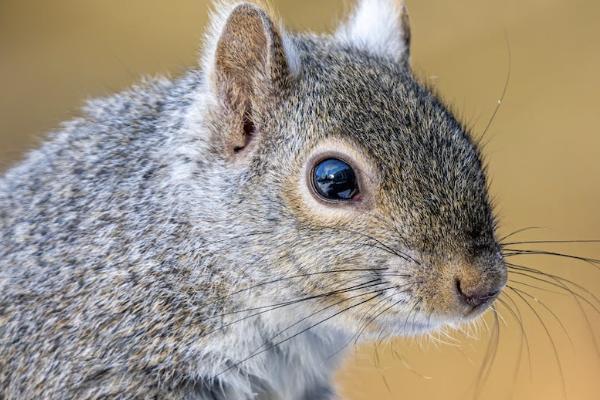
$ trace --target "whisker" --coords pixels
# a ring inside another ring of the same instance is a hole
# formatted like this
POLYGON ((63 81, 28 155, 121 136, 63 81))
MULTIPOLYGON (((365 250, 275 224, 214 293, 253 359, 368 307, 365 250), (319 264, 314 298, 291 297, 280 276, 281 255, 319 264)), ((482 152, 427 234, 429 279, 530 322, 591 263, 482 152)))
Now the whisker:
MULTIPOLYGON (((346 348, 350 343, 354 342, 354 346, 357 344, 361 334, 363 333, 367 326, 372 320, 368 324, 363 324, 363 322, 371 313, 374 309, 378 309, 386 300, 395 295, 406 292, 408 290, 403 290, 399 291, 395 290, 393 292, 380 298, 376 303, 367 310, 358 322, 359 324, 359 328, 355 334, 348 340, 337 350, 331 354, 328 358, 330 358, 336 355, 346 348)), ((394 289, 399 289, 403 288, 407 286, 410 288, 411 283, 394 287, 394 289)), ((397 302, 392 305, 399 304, 397 302)))
POLYGON ((507 73, 504 84, 500 99, 498 100, 493 112, 489 120, 482 133, 476 141, 481 144, 493 122, 500 109, 506 95, 508 88, 511 76, 512 68, 512 55, 509 41, 508 40, 508 36, 505 36, 507 47, 507 54, 508 58, 507 63, 507 73))
POLYGON ((595 244, 600 243, 600 240, 534 240, 530 241, 506 242, 507 243, 500 242, 500 246, 522 245, 527 244, 595 244))
POLYGON ((522 327, 522 333, 525 339, 525 343, 527 352, 528 368, 530 380, 532 375, 532 355, 531 350, 530 343, 528 339, 527 330, 525 329, 523 316, 519 307, 515 300, 513 298, 506 290, 503 294, 511 303, 514 307, 514 310, 517 314, 520 322, 520 326, 522 327))
POLYGON ((587 262, 588 263, 598 268, 598 264, 600 264, 600 260, 592 258, 577 256, 569 254, 562 253, 550 251, 538 250, 531 250, 509 249, 504 249, 502 254, 506 257, 522 255, 542 255, 553 256, 587 262))
POLYGON ((482 365, 479 371, 474 392, 474 399, 478 399, 484 384, 487 381, 494 361, 497 353, 500 337, 500 326, 498 314, 494 304, 489 308, 492 310, 494 318, 494 328, 491 332, 490 340, 488 344, 482 365))
POLYGON ((550 309, 546 304, 536 297, 524 291, 514 287, 512 287, 512 290, 519 292, 542 306, 547 312, 551 314, 553 318, 554 318, 561 328, 570 342, 572 347, 575 346, 566 328, 560 319, 555 312, 550 309))
POLYGON ((542 229, 542 227, 536 226, 530 226, 524 228, 518 229, 498 239, 498 242, 501 243, 508 238, 523 232, 535 229, 542 229))
POLYGON ((407 362, 405 358, 400 354, 396 350, 392 345, 391 349, 392 353, 403 365, 409 372, 411 372, 420 378, 427 380, 429 380, 433 379, 433 377, 425 375, 419 372, 407 362))
POLYGON ((407 261, 411 261, 418 265, 422 265, 420 262, 409 255, 403 252, 401 252, 387 245, 380 240, 371 235, 361 232, 345 228, 329 228, 331 229, 344 231, 359 235, 364 237, 375 242, 381 246, 390 253, 399 257, 407 261))
POLYGON ((497 299, 511 314, 518 324, 519 324, 521 336, 517 361, 517 367, 513 376, 513 386, 514 386, 520 369, 522 358, 523 350, 524 346, 527 352, 528 366, 530 377, 531 375, 531 352, 528 339, 527 333, 524 327, 523 322, 522 316, 518 307, 514 300, 510 297, 508 293, 505 294, 508 300, 514 305, 517 311, 513 310, 507 302, 500 298, 497 299))
MULTIPOLYGON (((394 302, 386 307, 382 310, 378 312, 364 325, 363 330, 367 328, 369 324, 370 324, 375 321, 378 317, 382 315, 386 312, 393 308, 397 305, 403 302, 405 302, 405 299, 401 299, 399 300, 394 302)), ((381 333, 377 338, 376 342, 380 342, 381 338, 381 333)))
POLYGON ((517 284, 535 289, 546 292, 563 296, 564 296, 568 295, 565 293, 545 288, 520 281, 513 278, 511 278, 509 282, 517 284))
MULTIPOLYGON (((377 294, 359 302, 346 307, 341 310, 336 312, 332 315, 327 317, 292 335, 286 338, 276 342, 262 349, 255 352, 249 356, 245 358, 240 361, 233 364, 215 376, 217 377, 234 368, 238 367, 245 362, 256 356, 257 356, 278 346, 286 342, 331 319, 351 309, 366 303, 382 295, 380 290, 377 294)), ((311 314, 310 316, 303 318, 303 320, 307 319, 313 316, 315 314, 311 314)), ((277 337, 281 332, 274 336, 277 337)), ((345 299, 339 303, 348 300, 345 299)), ((267 341, 271 343, 271 340, 267 341)))
POLYGON ((385 376, 382 371, 381 373, 381 377, 387 390, 390 395, 392 394, 392 392, 385 376))
MULTIPOLYGON (((509 264, 509 268, 513 269, 516 268, 521 271, 528 271, 531 273, 536 273, 553 280, 555 282, 550 282, 544 279, 534 276, 529 275, 524 272, 520 273, 532 279, 538 280, 562 289, 570 293, 575 301, 582 315, 591 334, 592 339, 597 354, 600 355, 600 347, 598 344, 594 330, 587 314, 580 300, 583 301, 591 307, 599 314, 600 310, 586 298, 570 289, 565 282, 569 283, 579 289, 585 292, 598 302, 598 298, 584 287, 564 278, 551 274, 546 273, 530 268, 523 266, 509 264)), ((518 272, 512 271, 513 274, 518 272)))
POLYGON ((240 289, 235 291, 228 294, 230 296, 241 293, 260 287, 280 282, 291 279, 296 279, 303 278, 311 276, 320 275, 340 273, 355 272, 371 272, 384 271, 388 268, 357 268, 355 269, 338 269, 323 271, 312 272, 288 276, 275 279, 267 281, 260 282, 251 286, 240 289))
POLYGON ((332 291, 289 301, 266 306, 256 307, 243 310, 239 310, 210 317, 204 320, 208 320, 228 315, 245 312, 253 310, 262 309, 261 311, 245 316, 228 323, 219 326, 207 332, 203 333, 201 337, 205 337, 222 329, 244 321, 250 318, 258 316, 268 312, 292 305, 298 304, 302 302, 330 296, 334 295, 377 286, 383 284, 383 282, 378 283, 374 283, 359 285, 341 290, 332 291), (262 308, 268 308, 265 310, 262 308))
POLYGON ((582 291, 592 297, 596 302, 600 304, 600 299, 584 287, 568 279, 532 268, 516 264, 507 263, 510 273, 524 276, 534 280, 542 282, 567 291, 571 295, 579 298, 592 307, 596 312, 600 314, 600 309, 599 309, 585 297, 567 287, 565 283, 567 283, 582 291), (554 282, 548 280, 535 275, 540 275, 552 279, 554 282))
POLYGON ((378 278, 360 284, 345 288, 303 297, 278 303, 252 307, 240 310, 237 310, 213 316, 213 318, 217 318, 229 315, 242 313, 251 311, 262 310, 266 308, 270 311, 285 306, 299 303, 310 300, 322 298, 347 292, 370 287, 381 285, 385 283, 378 278))
POLYGON ((384 305, 389 298, 393 297, 396 293, 393 292, 381 298, 373 305, 366 311, 359 321, 359 328, 356 333, 352 336, 348 342, 354 342, 355 346, 358 342, 360 337, 364 330, 366 330, 368 323, 366 323, 372 313, 379 309, 383 305, 384 305))
POLYGON ((563 369, 561 364, 557 346, 553 338, 552 337, 548 328, 539 314, 535 309, 519 291, 508 285, 507 288, 517 295, 528 307, 532 312, 543 328, 549 340, 552 347, 555 360, 556 360, 558 369, 562 384, 561 388, 563 393, 563 398, 567 399, 566 390, 566 386, 563 369))

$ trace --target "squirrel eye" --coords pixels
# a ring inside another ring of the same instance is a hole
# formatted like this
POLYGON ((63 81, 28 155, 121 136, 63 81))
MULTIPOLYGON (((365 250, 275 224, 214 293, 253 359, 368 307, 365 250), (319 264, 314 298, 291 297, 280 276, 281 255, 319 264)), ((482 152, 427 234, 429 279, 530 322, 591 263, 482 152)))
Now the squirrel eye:
POLYGON ((334 158, 330 158, 322 161, 314 167, 312 176, 314 189, 320 196, 327 200, 351 200, 359 191, 356 175, 352 167, 345 162, 334 158))

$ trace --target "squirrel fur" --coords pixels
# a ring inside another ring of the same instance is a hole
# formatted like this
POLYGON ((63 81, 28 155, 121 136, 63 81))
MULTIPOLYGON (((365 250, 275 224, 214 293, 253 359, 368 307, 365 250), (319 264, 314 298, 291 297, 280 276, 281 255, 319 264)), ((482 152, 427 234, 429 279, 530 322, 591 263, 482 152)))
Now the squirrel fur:
POLYGON ((67 123, 0 179, 0 399, 139 399, 334 400, 332 377, 347 344, 375 337, 419 334, 478 316, 488 303, 475 310, 457 297, 456 290, 471 294, 497 292, 506 282, 506 272, 495 235, 495 223, 479 149, 466 130, 434 93, 415 78, 409 66, 409 30, 406 9, 396 0, 363 0, 336 33, 330 35, 288 34, 262 5, 245 2, 217 3, 199 66, 175 79, 154 78, 113 96, 88 102, 79 118, 67 123), (338 154, 352 161, 365 190, 358 205, 327 205, 312 197, 305 178, 311 160, 322 154, 338 154))

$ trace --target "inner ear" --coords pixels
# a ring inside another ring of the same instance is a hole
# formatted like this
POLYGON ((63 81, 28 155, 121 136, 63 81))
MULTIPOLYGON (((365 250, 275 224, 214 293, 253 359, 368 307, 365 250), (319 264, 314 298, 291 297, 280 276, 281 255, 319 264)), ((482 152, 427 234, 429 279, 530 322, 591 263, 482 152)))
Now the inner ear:
POLYGON ((253 117, 251 107, 249 104, 245 109, 242 115, 242 126, 241 133, 242 137, 240 138, 239 142, 234 145, 233 152, 235 154, 243 154, 244 152, 255 139, 256 135, 256 126, 253 117))

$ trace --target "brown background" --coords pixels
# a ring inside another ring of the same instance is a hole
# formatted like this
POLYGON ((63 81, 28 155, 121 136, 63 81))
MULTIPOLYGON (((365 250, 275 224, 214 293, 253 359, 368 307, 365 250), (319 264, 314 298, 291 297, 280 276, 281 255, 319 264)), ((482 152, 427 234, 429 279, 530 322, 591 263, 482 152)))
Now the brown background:
MULTIPOLYGON (((502 92, 509 64, 508 47, 512 55, 509 90, 487 136, 490 140, 486 148, 493 191, 505 233, 528 225, 545 227, 519 235, 523 239, 600 238, 600 112, 600 2, 592 0, 409 0, 413 35, 413 64, 423 79, 430 80, 479 135, 484 129, 502 92)), ((5 169, 61 121, 75 115, 83 100, 124 88, 146 74, 177 74, 195 62, 202 30, 206 21, 207 1, 198 0, 56 0, 50 1, 0 0, 0 169, 5 169)), ((444 345, 425 339, 403 340, 360 348, 353 352, 339 380, 345 399, 463 399, 472 396, 488 335, 483 328, 476 339, 454 334, 454 339, 443 337, 444 345)), ((516 370, 521 328, 506 309, 499 307, 504 320, 500 333, 500 346, 487 383, 479 393, 479 399, 563 399, 563 386, 551 343, 533 313, 520 302, 530 348, 531 367, 524 352, 520 369, 516 370)), ((519 286, 534 295, 558 315, 569 336, 541 303, 534 303, 555 342, 569 399, 600 399, 600 362, 593 340, 600 342, 600 315, 588 306, 589 326, 570 296, 519 286)), ((330 30, 349 5, 338 1, 278 0, 273 3, 292 29, 330 30)), ((595 294, 600 293, 600 272, 589 265, 545 257, 522 257, 521 261, 573 279, 595 294)), ((559 251, 600 257, 600 245, 551 245, 559 251)))

